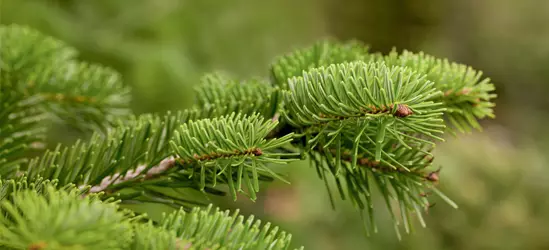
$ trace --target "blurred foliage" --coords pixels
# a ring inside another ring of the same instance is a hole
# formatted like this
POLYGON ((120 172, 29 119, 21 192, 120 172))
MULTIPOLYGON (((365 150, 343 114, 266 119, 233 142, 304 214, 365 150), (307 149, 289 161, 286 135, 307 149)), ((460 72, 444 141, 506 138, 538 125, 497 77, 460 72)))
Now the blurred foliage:
MULTIPOLYGON (((322 37, 331 36, 341 39, 359 39, 371 45, 373 51, 388 51, 393 47, 432 54, 472 66, 483 71, 496 85, 498 92, 495 120, 491 121, 484 133, 476 133, 457 139, 451 138, 437 149, 437 163, 443 167, 441 189, 456 201, 461 208, 455 210, 440 201, 428 212, 426 229, 420 229, 398 242, 389 223, 379 222, 379 233, 367 239, 355 211, 340 201, 336 211, 332 211, 321 181, 317 180, 313 169, 303 164, 290 165, 292 185, 273 184, 261 194, 256 203, 245 201, 234 203, 226 199, 215 201, 227 208, 240 207, 244 214, 254 214, 281 226, 294 235, 296 245, 304 245, 311 249, 549 249, 549 198, 549 133, 546 126, 549 121, 549 42, 549 1, 531 0, 438 1, 434 0, 267 0, 263 1, 243 0, 220 1, 212 0, 94 0, 5 0, 1 2, 0 22, 26 24, 64 40, 81 51, 84 59, 112 66, 121 72, 127 84, 133 87, 134 112, 138 113, 187 108, 195 101, 189 91, 205 71, 222 70, 241 76, 268 75, 267 67, 275 55, 310 44, 322 37)), ((64 131, 58 136, 69 137, 64 131)))
POLYGON ((269 0, 265 1, 241 0, 224 1, 210 0, 195 1, 163 0, 103 0, 89 1, 67 0, 6 0, 2 2, 1 22, 27 24, 43 32, 63 40, 80 50, 85 60, 96 61, 113 67, 122 73, 126 82, 134 87, 133 99, 136 112, 153 112, 168 109, 180 109, 190 106, 194 99, 184 91, 198 82, 201 74, 214 70, 225 70, 241 76, 265 75, 269 63, 274 56, 287 51, 293 46, 304 45, 314 41, 315 36, 322 33, 322 26, 318 26, 318 12, 314 1, 269 0))

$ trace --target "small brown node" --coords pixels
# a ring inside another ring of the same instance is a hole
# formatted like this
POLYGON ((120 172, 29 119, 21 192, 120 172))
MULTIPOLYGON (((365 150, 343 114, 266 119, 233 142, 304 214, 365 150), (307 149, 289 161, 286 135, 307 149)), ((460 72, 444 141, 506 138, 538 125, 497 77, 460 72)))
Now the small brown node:
POLYGON ((433 182, 437 183, 439 180, 440 167, 439 169, 428 174, 425 178, 430 181, 433 182))
POLYGON ((253 149, 252 153, 256 156, 261 156, 263 153, 261 149, 260 148, 257 148, 253 149))
POLYGON ((413 112, 407 105, 403 104, 397 104, 397 110, 394 115, 398 117, 406 117, 413 114, 413 112))

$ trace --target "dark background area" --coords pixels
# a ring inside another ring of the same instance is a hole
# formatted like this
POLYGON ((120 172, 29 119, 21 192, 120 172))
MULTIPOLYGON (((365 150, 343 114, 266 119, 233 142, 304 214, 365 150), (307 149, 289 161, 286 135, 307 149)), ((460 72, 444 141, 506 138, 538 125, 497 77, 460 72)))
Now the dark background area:
MULTIPOLYGON (((274 56, 308 45, 321 38, 359 39, 371 45, 373 51, 387 52, 393 48, 420 51, 470 65, 480 70, 497 85, 496 119, 484 122, 485 130, 449 139, 437 148, 436 164, 443 166, 441 188, 461 206, 457 211, 440 201, 426 214, 427 228, 419 228, 399 242, 382 206, 378 206, 379 233, 369 238, 365 237, 358 213, 341 201, 336 211, 332 211, 324 187, 312 168, 303 163, 287 166, 292 185, 274 183, 263 189, 262 195, 255 204, 242 199, 235 203, 223 198, 215 202, 225 208, 240 208, 244 214, 254 214, 293 233, 296 245, 304 245, 311 249, 549 249, 549 131, 547 127, 549 108, 549 0, 459 0, 303 0, 299 1, 285 0, 199 0, 191 1, 169 0, 75 0, 55 1, 5 0, 0 3, 0 20, 2 24, 14 23, 25 24, 63 40, 81 51, 81 59, 110 66, 122 73, 126 83, 133 87, 133 110, 137 113, 187 109, 193 102, 192 88, 202 74, 214 70, 223 70, 244 77, 265 75, 274 56)), ((57 141, 71 141, 75 135, 60 129, 52 138, 57 141)), ((152 213, 160 213, 161 208, 153 208, 152 213)))

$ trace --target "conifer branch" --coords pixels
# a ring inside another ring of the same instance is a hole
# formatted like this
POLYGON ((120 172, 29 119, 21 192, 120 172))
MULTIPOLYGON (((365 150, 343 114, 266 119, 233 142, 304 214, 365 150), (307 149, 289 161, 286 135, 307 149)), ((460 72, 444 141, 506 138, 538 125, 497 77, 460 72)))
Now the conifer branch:
POLYGON ((100 194, 82 197, 82 191, 72 186, 60 189, 54 183, 41 184, 42 192, 29 189, 16 192, 11 195, 11 199, 0 200, 0 207, 4 213, 0 218, 0 245, 17 249, 70 249, 83 246, 87 249, 247 249, 274 249, 288 249, 292 236, 276 227, 272 228, 269 222, 261 227, 261 222, 252 216, 247 219, 240 215, 238 210, 232 213, 215 209, 210 204, 206 209, 194 208, 190 213, 181 209, 167 215, 160 221, 155 223, 144 215, 137 215, 128 210, 119 208, 118 202, 101 199, 100 194), (85 234, 89 237, 80 237, 85 234))
MULTIPOLYGON (((341 199, 350 201, 361 213, 366 212, 363 218, 369 234, 377 231, 374 208, 375 200, 371 194, 377 191, 383 197, 385 205, 393 217, 396 230, 399 223, 398 216, 406 226, 405 231, 410 233, 412 226, 410 213, 415 214, 422 226, 426 226, 421 214, 429 208, 430 204, 425 194, 430 192, 437 184, 438 172, 432 171, 432 165, 433 157, 431 153, 432 147, 407 149, 395 140, 393 140, 383 148, 391 157, 386 161, 377 162, 373 160, 375 147, 371 145, 359 146, 359 151, 365 153, 354 156, 352 149, 344 147, 341 151, 341 166, 337 168, 336 163, 337 148, 332 146, 325 149, 319 144, 309 155, 309 160, 316 169, 320 179, 324 180, 333 206, 335 207, 334 196, 328 185, 334 181, 341 199), (395 205, 394 201, 407 205, 403 206, 395 205), (394 159, 398 159, 405 164, 394 161, 394 159), (400 213, 401 217, 392 213, 400 213)), ((348 140, 344 145, 351 145, 348 140)))
POLYGON ((289 90, 284 93, 285 101, 287 110, 283 114, 288 123, 294 127, 301 128, 306 135, 315 135, 307 141, 308 147, 315 146, 322 137, 326 138, 325 148, 333 143, 340 143, 342 136, 358 127, 361 131, 357 134, 349 133, 355 143, 354 148, 359 147, 362 140, 376 145, 375 156, 375 161, 380 161, 384 155, 381 149, 382 145, 391 137, 401 142, 407 141, 426 142, 422 137, 426 136, 434 139, 443 140, 440 136, 443 132, 444 124, 441 118, 444 110, 441 105, 429 100, 434 96, 441 95, 440 91, 432 87, 433 83, 424 80, 418 75, 399 67, 387 68, 384 64, 375 63, 351 62, 322 67, 305 72, 302 77, 293 78, 289 80, 289 90))
POLYGON ((133 215, 127 211, 120 211, 116 203, 108 202, 101 202, 98 196, 88 196, 80 199, 80 191, 74 188, 67 190, 57 190, 52 186, 46 186, 44 192, 40 194, 31 190, 25 190, 15 193, 11 199, 0 202, 1 210, 7 214, 0 217, 0 245, 17 249, 69 249, 84 245, 91 249, 120 249, 131 240, 132 234, 130 220, 133 215), (81 237, 85 234, 89 237, 81 237))
POLYGON ((11 91, 17 91, 28 97, 41 99, 41 103, 34 108, 40 108, 53 119, 65 122, 78 129, 92 130, 97 129, 104 129, 121 116, 129 114, 129 89, 121 83, 121 75, 111 69, 102 66, 81 62, 75 59, 77 54, 74 49, 62 42, 24 26, 14 25, 0 26, 0 36, 2 40, 2 47, 0 55, 0 73, 2 80, 10 83, 11 91))
POLYGON ((292 235, 280 230, 278 227, 272 227, 270 223, 267 223, 262 226, 260 221, 251 216, 247 218, 239 214, 238 210, 234 211, 231 215, 229 210, 223 211, 210 205, 204 209, 195 208, 189 213, 182 210, 164 217, 159 224, 163 228, 167 230, 174 231, 179 238, 186 239, 193 239, 188 241, 188 246, 194 249, 215 249, 218 247, 224 247, 228 249, 289 249, 292 235))
MULTIPOLYGON (((476 119, 491 117, 491 102, 493 87, 488 80, 480 81, 480 74, 467 67, 432 57, 407 54, 398 55, 394 52, 387 56, 379 54, 365 55, 360 49, 348 50, 339 50, 338 56, 332 56, 333 60, 317 60, 315 51, 331 51, 319 49, 315 46, 301 49, 279 58, 271 67, 275 83, 283 89, 282 127, 279 131, 292 131, 303 137, 293 143, 306 152, 317 167, 320 178, 326 180, 326 174, 333 175, 342 198, 348 196, 361 211, 368 207, 368 218, 364 221, 375 231, 368 176, 374 176, 379 190, 386 201, 389 210, 393 212, 390 200, 397 200, 400 204, 401 217, 404 221, 406 231, 410 230, 409 215, 410 209, 419 211, 430 206, 420 190, 431 189, 451 205, 457 206, 433 186, 438 182, 438 172, 428 172, 427 169, 434 157, 422 148, 434 146, 436 141, 443 141, 442 134, 447 130, 443 118, 462 131, 470 125, 480 129, 476 119), (426 164, 419 162, 401 152, 413 152, 419 150, 422 159, 428 159, 426 164), (477 96, 470 102, 470 89, 476 88, 477 96), (392 181, 378 179, 376 175, 389 177, 392 181), (395 154, 390 148, 398 148, 400 153, 395 154), (348 58, 339 63, 337 58, 348 58), (276 75, 285 77, 281 82, 276 75), (458 91, 448 91, 451 87, 458 91)), ((345 47, 345 43, 337 43, 331 47, 338 48, 345 47)), ((417 215, 422 223, 421 214, 417 215)))
POLYGON ((263 119, 258 114, 250 116, 237 114, 211 119, 196 119, 198 112, 186 111, 173 115, 169 113, 163 118, 151 115, 144 115, 136 118, 109 131, 105 137, 102 133, 95 133, 88 143, 78 142, 71 147, 59 147, 52 151, 48 151, 42 157, 31 160, 24 168, 24 175, 31 181, 42 178, 58 180, 60 185, 74 184, 82 187, 91 186, 89 193, 104 192, 115 195, 119 191, 126 188, 134 189, 134 194, 127 196, 128 200, 149 201, 154 198, 163 198, 170 203, 178 200, 177 205, 184 205, 192 201, 169 196, 153 188, 160 186, 175 188, 191 188, 214 194, 221 193, 213 189, 218 184, 228 184, 235 200, 237 192, 244 192, 243 183, 251 199, 255 199, 255 194, 259 189, 259 181, 274 178, 283 179, 273 171, 266 164, 284 164, 295 159, 297 155, 277 152, 276 148, 291 141, 293 134, 275 139, 264 139, 278 123, 263 119))
POLYGON ((284 164, 307 156, 326 186, 333 204, 330 182, 334 182, 342 199, 350 201, 361 213, 369 233, 377 231, 374 209, 375 193, 381 196, 397 228, 402 220, 406 233, 412 229, 411 218, 416 216, 424 227, 422 212, 431 206, 425 194, 433 192, 453 206, 458 206, 436 188, 440 169, 432 171, 433 155, 431 151, 447 130, 444 118, 460 131, 466 131, 471 127, 480 128, 479 119, 493 116, 493 85, 478 72, 468 67, 419 53, 393 51, 389 55, 369 54, 367 46, 355 41, 344 43, 326 40, 277 58, 271 66, 271 82, 260 80, 238 80, 221 73, 206 74, 196 89, 197 103, 192 109, 162 115, 119 116, 127 113, 128 92, 117 72, 105 67, 76 61, 75 51, 61 42, 24 27, 15 25, 0 27, 3 44, 0 61, 0 204, 0 246, 39 249, 81 246, 89 248, 144 249, 288 249, 291 236, 256 220, 217 210, 197 208, 205 204, 182 195, 187 191, 194 190, 213 195, 225 195, 216 185, 227 185, 234 200, 240 192, 255 201, 260 181, 285 180, 271 169, 271 164, 284 164), (42 139, 44 130, 40 123, 46 116, 59 118, 77 127, 96 131, 89 140, 55 148, 32 160, 26 160, 25 153, 42 139), (154 202, 169 205, 180 209, 157 223, 119 207, 119 202, 132 203, 154 202), (73 236, 85 232, 90 238, 73 236), (97 243, 91 239, 106 239, 97 243))
POLYGON ((255 200, 255 193, 259 191, 259 176, 267 175, 282 180, 283 178, 268 168, 267 163, 284 164, 295 159, 299 154, 284 153, 276 152, 277 148, 290 142, 294 134, 289 134, 282 137, 269 140, 265 139, 278 123, 262 118, 257 114, 249 116, 231 114, 231 115, 219 118, 196 120, 182 125, 180 129, 176 131, 174 140, 170 142, 172 147, 182 165, 191 164, 200 167, 200 187, 204 189, 206 180, 206 169, 210 170, 215 169, 211 173, 214 187, 219 175, 223 174, 228 182, 234 200, 238 191, 242 192, 242 182, 246 185, 251 199, 255 200))
POLYGON ((440 59, 422 52, 416 53, 404 50, 400 54, 394 49, 389 55, 373 57, 377 61, 383 61, 388 65, 392 65, 408 67, 420 74, 424 74, 427 79, 435 83, 435 87, 444 93, 442 96, 438 96, 433 100, 443 102, 447 110, 444 115, 454 128, 461 132, 471 131, 471 128, 482 130, 478 120, 485 118, 494 118, 493 108, 496 105, 492 102, 496 95, 492 92, 496 89, 489 78, 483 78, 483 73, 463 64, 452 62, 446 59, 440 59))

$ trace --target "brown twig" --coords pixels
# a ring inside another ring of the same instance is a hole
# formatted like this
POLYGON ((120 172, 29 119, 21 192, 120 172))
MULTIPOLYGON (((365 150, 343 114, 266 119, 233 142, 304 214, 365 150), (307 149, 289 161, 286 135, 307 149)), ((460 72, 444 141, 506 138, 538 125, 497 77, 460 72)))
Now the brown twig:
POLYGON ((200 155, 195 154, 193 158, 184 160, 180 158, 169 157, 161 161, 157 166, 150 168, 147 172, 143 174, 147 166, 145 165, 140 165, 134 169, 127 171, 125 175, 121 176, 119 172, 103 178, 100 184, 91 187, 88 193, 96 193, 105 191, 112 185, 113 185, 133 180, 142 176, 144 180, 152 179, 167 171, 176 165, 176 163, 183 164, 191 164, 195 162, 211 160, 231 157, 248 155, 261 156, 264 152, 259 148, 252 148, 242 151, 235 150, 233 153, 219 153, 213 152, 208 154, 200 155))
MULTIPOLYGON (((141 165, 136 168, 132 170, 127 171, 124 176, 120 176, 120 173, 116 173, 110 176, 104 177, 99 185, 92 186, 88 193, 97 193, 106 190, 109 186, 132 180, 142 175, 142 172, 146 169, 146 165, 141 165)), ((174 157, 168 157, 160 162, 157 166, 151 168, 145 173, 144 178, 149 179, 166 171, 171 168, 175 165, 176 161, 174 157)))

